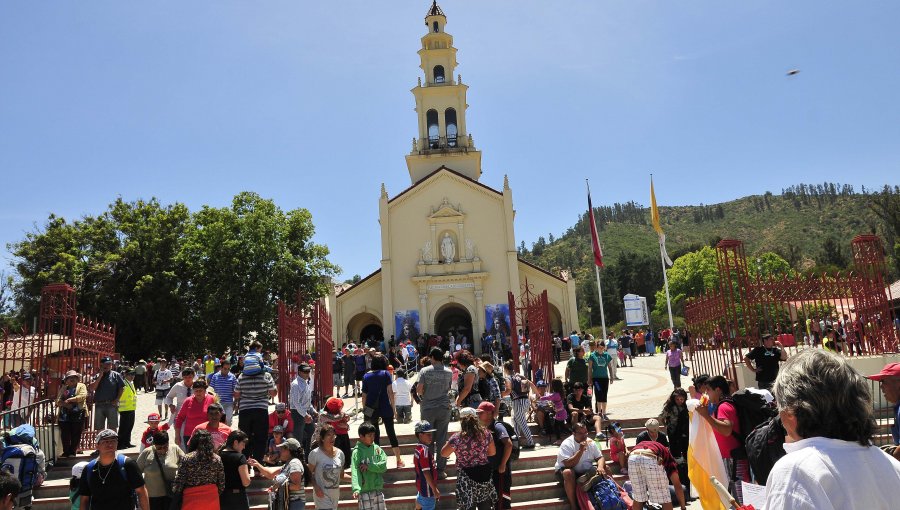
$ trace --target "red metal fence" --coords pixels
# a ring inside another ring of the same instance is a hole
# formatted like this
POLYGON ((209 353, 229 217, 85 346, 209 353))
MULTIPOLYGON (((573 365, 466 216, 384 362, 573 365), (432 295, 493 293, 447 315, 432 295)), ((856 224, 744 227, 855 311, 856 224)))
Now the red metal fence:
POLYGON ((884 253, 880 238, 872 234, 855 237, 851 244, 855 267, 850 271, 816 276, 808 275, 756 275, 751 278, 742 242, 737 240, 723 240, 716 246, 719 287, 702 296, 688 299, 685 308, 685 316, 690 337, 690 353, 694 373, 722 374, 736 378, 735 367, 752 348, 758 345, 763 334, 772 334, 789 349, 818 345, 849 355, 864 353, 879 354, 898 351, 898 338, 893 326, 892 298, 885 284, 884 253), (833 329, 834 339, 829 338, 828 328, 833 329))
POLYGON ((550 381, 554 376, 554 360, 553 355, 552 332, 550 328, 548 299, 546 290, 538 294, 532 293, 533 286, 526 280, 522 286, 522 292, 518 300, 512 291, 508 292, 508 299, 510 311, 511 333, 517 341, 513 343, 513 361, 516 371, 519 371, 519 354, 520 350, 518 330, 521 328, 529 340, 532 372, 542 369, 544 380, 550 381))
POLYGON ((281 401, 287 402, 291 382, 296 375, 299 362, 310 360, 310 347, 314 348, 315 360, 315 368, 313 372, 314 405, 322 408, 325 400, 333 394, 331 362, 334 354, 330 315, 321 299, 316 299, 311 306, 289 305, 282 301, 278 303, 278 389, 281 401))
MULTIPOLYGON (((60 283, 45 286, 41 291, 40 314, 37 333, 29 334, 25 331, 15 335, 4 330, 0 359, 4 373, 14 370, 20 374, 25 371, 31 372, 39 398, 55 399, 65 373, 73 369, 82 374, 84 382, 88 383, 100 370, 99 360, 105 356, 113 356, 115 352, 115 330, 113 326, 78 315, 76 309, 76 290, 68 284, 60 283)), ((93 448, 96 431, 92 430, 91 409, 88 405, 87 425, 82 437, 82 448, 93 448)))

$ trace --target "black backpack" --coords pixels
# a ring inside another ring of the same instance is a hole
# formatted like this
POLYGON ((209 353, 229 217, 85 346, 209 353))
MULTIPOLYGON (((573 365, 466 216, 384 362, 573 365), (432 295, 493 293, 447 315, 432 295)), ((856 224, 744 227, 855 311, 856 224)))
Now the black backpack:
POLYGON ((762 395, 743 389, 723 399, 722 402, 729 402, 735 407, 738 417, 740 433, 733 431, 732 434, 740 441, 740 446, 731 451, 732 459, 739 460, 748 459, 745 444, 747 436, 757 427, 777 415, 777 409, 767 404, 762 395))
MULTIPOLYGON (((513 426, 501 420, 494 422, 503 426, 512 442, 513 448, 509 460, 513 461, 518 459, 520 454, 520 445, 518 437, 513 426)), ((498 465, 494 466, 495 469, 499 467, 499 462, 502 458, 503 443, 498 438, 496 434, 493 434, 493 439, 495 443, 495 447, 497 452, 496 459, 498 465)))
POLYGON ((786 432, 778 416, 775 416, 757 427, 747 435, 745 445, 750 466, 759 484, 765 485, 768 477, 775 463, 786 454, 784 447, 786 432))

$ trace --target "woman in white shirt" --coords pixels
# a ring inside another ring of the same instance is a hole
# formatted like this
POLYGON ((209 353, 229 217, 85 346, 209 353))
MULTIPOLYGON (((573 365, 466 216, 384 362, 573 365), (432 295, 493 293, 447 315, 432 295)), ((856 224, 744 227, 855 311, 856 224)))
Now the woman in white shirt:
POLYGON ((782 367, 773 387, 781 419, 788 436, 784 447, 787 454, 776 463, 768 477, 766 510, 813 510, 894 509, 900 499, 900 462, 870 443, 876 429, 869 383, 840 356, 817 349, 808 349, 790 358, 782 367))

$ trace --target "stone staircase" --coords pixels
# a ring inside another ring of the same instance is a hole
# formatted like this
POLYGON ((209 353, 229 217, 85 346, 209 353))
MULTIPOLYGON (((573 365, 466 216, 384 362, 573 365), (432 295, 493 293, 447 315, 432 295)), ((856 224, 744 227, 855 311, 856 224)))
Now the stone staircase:
MULTIPOLYGON (((555 480, 554 469, 558 447, 552 446, 538 446, 535 450, 521 450, 519 459, 513 462, 512 507, 518 509, 569 510, 563 489, 555 480)), ((392 510, 414 510, 416 489, 414 471, 410 457, 416 443, 413 435, 399 435, 400 449, 407 466, 403 468, 396 468, 394 456, 388 455, 388 470, 384 476, 385 481, 384 492, 388 508, 392 510)), ((34 510, 69 510, 68 490, 71 467, 75 462, 90 459, 86 455, 73 459, 62 459, 50 470, 43 486, 35 490, 33 506, 34 510)), ((442 495, 437 508, 446 509, 455 508, 455 497, 456 467, 452 457, 446 469, 449 478, 438 482, 442 495)), ((254 479, 247 490, 252 510, 267 510, 267 489, 271 484, 269 480, 254 479)), ((629 447, 635 445, 635 438, 643 429, 646 418, 619 420, 629 447)), ((357 508, 357 501, 352 499, 349 481, 342 485, 339 509, 357 508)), ((889 436, 889 419, 879 418, 878 437, 889 436)), ((616 480, 621 485, 627 480, 627 476, 619 474, 618 466, 610 465, 616 480)), ((307 509, 314 509, 312 487, 306 487, 307 509)), ((608 444, 604 442, 603 454, 609 464, 610 458, 608 444)), ((537 434, 537 427, 532 425, 532 433, 537 434)), ((137 453, 127 453, 134 459, 137 453)), ((381 441, 386 444, 386 435, 381 441)))

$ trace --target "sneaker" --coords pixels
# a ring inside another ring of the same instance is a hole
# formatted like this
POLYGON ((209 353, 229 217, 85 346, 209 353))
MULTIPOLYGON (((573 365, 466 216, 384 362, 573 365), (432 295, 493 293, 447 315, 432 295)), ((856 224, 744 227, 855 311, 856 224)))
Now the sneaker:
POLYGON ((531 450, 535 449, 535 444, 530 444, 532 445, 524 445, 520 446, 520 450, 531 450))
POLYGON ((442 471, 438 471, 437 476, 438 480, 446 480, 448 477, 446 471, 440 470, 442 471))
POLYGON ((598 434, 595 439, 597 441, 605 441, 607 440, 607 436, 603 433, 598 434))

